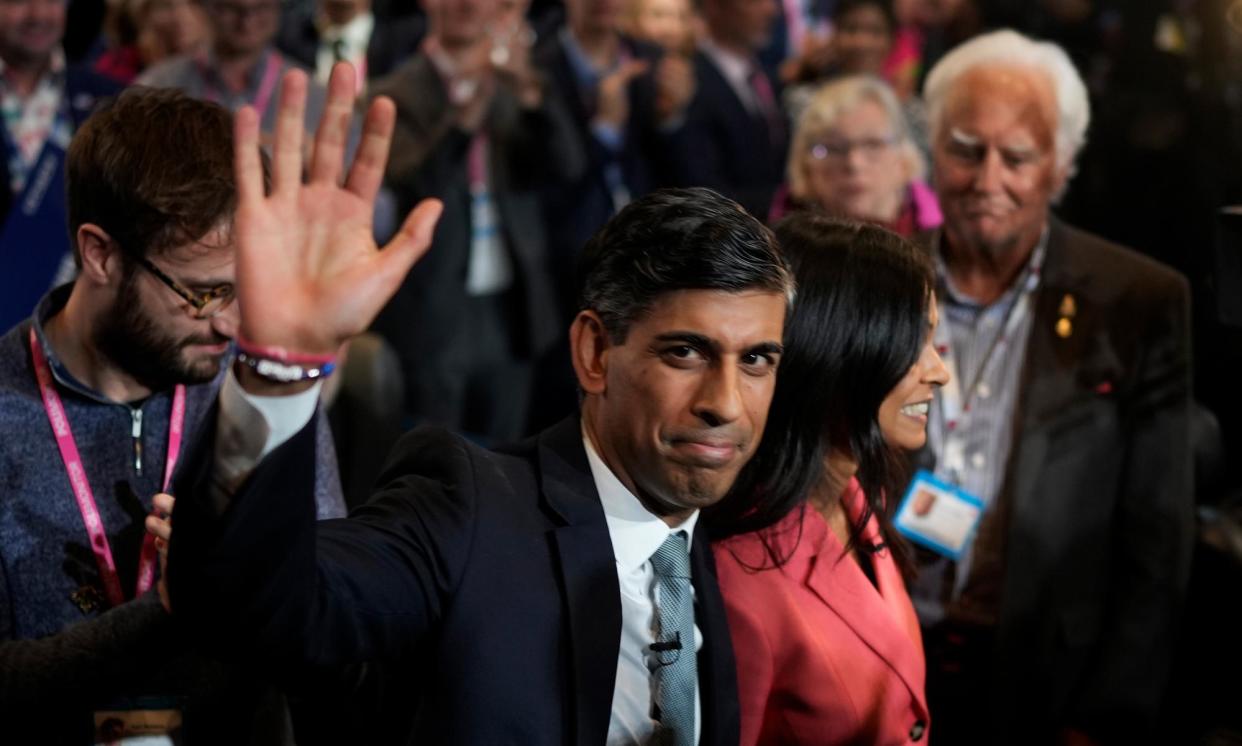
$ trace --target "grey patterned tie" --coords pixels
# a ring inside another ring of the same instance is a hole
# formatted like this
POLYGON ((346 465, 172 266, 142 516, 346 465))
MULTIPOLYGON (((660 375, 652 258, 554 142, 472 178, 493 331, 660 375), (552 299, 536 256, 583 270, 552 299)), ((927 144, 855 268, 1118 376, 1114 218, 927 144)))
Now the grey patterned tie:
POLYGON ((658 630, 657 641, 652 647, 656 661, 653 697, 660 723, 657 742, 671 746, 695 746, 695 695, 697 683, 697 669, 694 630, 694 609, 687 535, 683 530, 669 536, 651 558, 659 594, 657 614, 658 630))

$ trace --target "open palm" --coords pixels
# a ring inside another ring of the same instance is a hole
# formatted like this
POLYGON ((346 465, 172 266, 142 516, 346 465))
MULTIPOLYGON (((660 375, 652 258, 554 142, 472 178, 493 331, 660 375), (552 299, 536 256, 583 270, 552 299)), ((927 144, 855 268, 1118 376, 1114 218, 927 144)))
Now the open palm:
POLYGON ((328 98, 303 184, 303 121, 308 78, 301 71, 291 71, 284 77, 274 139, 270 195, 265 193, 257 113, 248 107, 237 112, 235 130, 235 164, 239 201, 234 226, 237 249, 237 294, 241 315, 241 336, 249 343, 314 354, 332 354, 344 340, 366 329, 419 257, 427 250, 442 205, 432 199, 419 204, 390 243, 381 249, 373 242, 372 217, 392 136, 396 111, 391 101, 381 97, 370 105, 355 159, 343 184, 341 179, 356 78, 347 63, 339 63, 331 75, 328 98))

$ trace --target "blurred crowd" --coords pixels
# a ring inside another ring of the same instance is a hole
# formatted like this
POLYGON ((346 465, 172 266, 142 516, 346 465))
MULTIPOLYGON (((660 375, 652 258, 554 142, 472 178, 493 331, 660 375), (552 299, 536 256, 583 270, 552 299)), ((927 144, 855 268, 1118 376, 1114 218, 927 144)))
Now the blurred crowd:
MULTIPOLYGON (((344 344, 322 391, 316 470, 317 518, 333 518, 364 504, 400 436, 420 424, 440 425, 486 447, 519 440, 576 413, 583 395, 566 332, 582 308, 580 258, 589 240, 628 206, 661 189, 709 187, 770 226, 811 214, 880 227, 928 248, 942 327, 933 341, 961 384, 928 379, 958 396, 958 418, 911 445, 917 465, 980 496, 989 511, 964 555, 917 551, 902 561, 927 656, 929 694, 909 741, 944 712, 937 743, 975 743, 964 723, 988 688, 961 674, 998 649, 1012 689, 1004 707, 1037 700, 1052 713, 1081 697, 1085 732, 1132 708, 1149 707, 1151 742, 1240 743, 1239 686, 1205 684, 1242 666, 1234 625, 1242 622, 1242 479, 1226 465, 1242 447, 1231 373, 1242 368, 1242 70, 1242 2, 1216 0, 0 0, 0 91, 6 151, 0 200, 0 333, 34 319, 2 352, 12 358, 71 337, 59 318, 113 318, 102 354, 149 370, 153 386, 73 380, 82 421, 96 403, 121 402, 120 429, 91 431, 117 467, 88 472, 96 485, 135 482, 110 521, 135 527, 125 552, 143 558, 141 517, 172 474, 153 458, 142 468, 145 438, 172 453, 172 430, 197 426, 221 386, 219 376, 159 372, 161 331, 114 299, 92 306, 70 299, 65 283, 104 282, 108 244, 118 246, 211 324, 195 344, 227 347, 238 334, 229 268, 208 267, 190 284, 132 247, 208 239, 228 224, 237 199, 223 184, 232 163, 204 161, 203 131, 149 110, 87 128, 92 112, 130 87, 172 88, 232 112, 253 106, 265 148, 278 141, 289 70, 309 74, 302 124, 308 134, 332 117, 333 66, 349 61, 359 95, 340 123, 346 156, 366 150, 366 106, 382 95, 396 105, 392 145, 373 208, 373 238, 381 244, 402 233, 406 214, 430 197, 445 205, 430 246, 365 333, 344 344), (1073 546, 1046 568, 1031 560, 1031 586, 1060 593, 1012 591, 1023 538, 1004 533, 1030 482, 1065 497, 1108 493, 1117 473, 1118 495, 1153 493, 1149 502, 1078 511, 1074 499, 1046 513, 1073 546), (1067 379, 1105 399, 1147 373, 1153 378, 1130 418, 1059 396, 1067 379), (1092 579, 1098 552, 1129 541, 1144 544, 1126 581, 1092 579), (1143 415, 1185 399, 1177 426, 1143 415), (1074 343, 1107 328, 1110 342, 1099 355, 1074 343), (1048 77, 993 76, 1012 59, 1048 77), (1152 671, 1133 663, 1149 643, 1164 647, 1152 671), (1105 621, 1124 611, 1145 621, 1117 632, 1105 621), (1031 302, 1026 284, 1053 287, 1057 297, 1031 302), (1042 655, 1062 637, 1079 658, 1042 655), (1148 676, 1161 682, 1127 699, 1127 686, 1148 676), (109 214, 127 227, 91 233, 109 214), (1098 679, 1073 678, 1098 663, 1098 679), (1024 430, 1041 416, 1048 433, 1024 430), (1016 334, 1031 345, 1005 350, 1016 334)), ((20 491, 47 492, 16 465, 37 456, 7 445, 0 472, 0 543, 42 548, 40 580, 24 565, 5 559, 0 641, 39 640, 110 607, 112 598, 78 596, 94 568, 89 554, 63 590, 59 536, 30 526, 60 523, 81 534, 77 513, 31 517, 13 507, 20 491)), ((381 716, 358 701, 409 693, 395 677, 331 672, 305 701, 296 730, 333 732, 330 691, 351 692, 340 718, 353 724, 381 716)), ((52 416, 8 413, 0 387, 0 419, 10 440, 52 416)), ((0 700, 21 683, 17 653, 0 653, 0 700)), ((197 659, 191 671, 219 691, 240 675, 197 659)), ((0 376, 34 380, 22 366, 0 359, 0 376)), ((61 673, 81 677, 92 663, 79 661, 61 673)))

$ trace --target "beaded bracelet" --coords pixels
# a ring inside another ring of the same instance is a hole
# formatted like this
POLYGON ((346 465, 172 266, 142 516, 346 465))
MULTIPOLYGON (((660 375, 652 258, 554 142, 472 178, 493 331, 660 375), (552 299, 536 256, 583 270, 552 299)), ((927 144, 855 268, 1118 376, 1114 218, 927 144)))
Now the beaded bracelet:
POLYGON ((250 368, 261 377, 278 383, 291 383, 324 378, 331 374, 336 368, 335 355, 318 355, 292 352, 283 347, 255 345, 239 336, 235 341, 238 352, 237 360, 250 368))
POLYGON ((236 359, 254 371, 257 375, 268 380, 281 383, 292 383, 310 380, 315 380, 327 377, 335 370, 335 362, 327 362, 320 365, 305 365, 294 363, 287 363, 263 357, 255 357, 243 352, 239 351, 236 359))

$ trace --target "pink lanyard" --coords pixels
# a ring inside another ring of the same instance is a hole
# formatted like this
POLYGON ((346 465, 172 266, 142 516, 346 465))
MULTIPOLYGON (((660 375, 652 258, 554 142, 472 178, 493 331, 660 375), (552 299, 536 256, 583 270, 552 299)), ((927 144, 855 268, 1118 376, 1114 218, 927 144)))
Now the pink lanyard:
MULTIPOLYGON (((281 65, 278 55, 269 51, 265 56, 265 62, 264 73, 254 99, 251 103, 253 107, 258 113, 260 117, 264 116, 280 76, 281 65)), ((207 100, 216 103, 222 103, 220 94, 216 87, 205 81, 203 97, 207 100)), ((206 80, 205 65, 200 64, 200 70, 206 80)))
MULTIPOLYGON (((96 503, 61 400, 55 386, 50 367, 32 326, 30 333, 30 346, 36 374, 46 413, 54 434, 86 528, 110 605, 114 607, 123 603, 125 599, 109 544, 96 503)), ((168 449, 162 489, 168 490, 182 443, 185 414, 185 385, 176 385, 170 415, 168 449)), ((135 598, 153 586, 157 556, 154 536, 148 533, 144 538, 139 561, 135 598)))
POLYGON ((470 190, 473 195, 485 194, 488 190, 488 162, 489 138, 485 133, 476 133, 470 142, 467 159, 467 172, 470 190))

